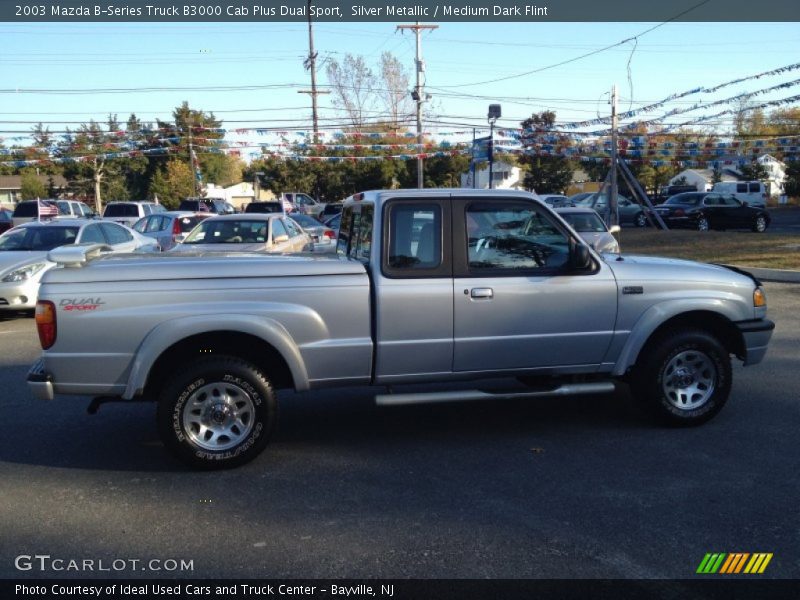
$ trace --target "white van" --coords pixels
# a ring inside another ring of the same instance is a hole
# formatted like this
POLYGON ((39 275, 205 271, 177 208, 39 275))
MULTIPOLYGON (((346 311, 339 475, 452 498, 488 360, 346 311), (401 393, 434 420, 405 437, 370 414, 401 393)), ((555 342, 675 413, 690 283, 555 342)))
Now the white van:
POLYGON ((714 184, 712 191, 716 193, 733 194, 738 200, 745 201, 751 206, 765 208, 767 196, 765 185, 759 181, 740 181, 738 182, 721 182, 714 184))

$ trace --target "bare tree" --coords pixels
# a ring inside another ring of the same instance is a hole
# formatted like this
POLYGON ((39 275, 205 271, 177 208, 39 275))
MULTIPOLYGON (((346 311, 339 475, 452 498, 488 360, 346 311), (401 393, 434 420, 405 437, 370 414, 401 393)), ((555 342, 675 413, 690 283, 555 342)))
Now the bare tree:
POLYGON ((396 129, 401 127, 405 118, 412 114, 414 110, 409 93, 409 74, 403 67, 401 61, 388 51, 381 54, 380 65, 382 82, 378 94, 388 115, 388 124, 396 129))
POLYGON ((341 64, 334 59, 330 59, 326 67, 326 72, 329 82, 332 87, 333 105, 344 109, 355 130, 360 130, 366 122, 368 114, 376 105, 375 85, 376 79, 374 74, 361 56, 355 56, 347 53, 341 64))

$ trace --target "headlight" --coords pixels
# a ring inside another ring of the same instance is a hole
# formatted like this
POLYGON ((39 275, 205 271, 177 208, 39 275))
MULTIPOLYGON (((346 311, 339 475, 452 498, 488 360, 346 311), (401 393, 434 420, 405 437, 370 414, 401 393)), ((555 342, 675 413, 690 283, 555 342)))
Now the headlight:
POLYGON ((753 301, 754 307, 766 307, 766 295, 763 289, 757 286, 753 293, 753 301))
POLYGON ((2 279, 2 282, 17 282, 26 280, 43 269, 47 263, 42 262, 28 265, 14 270, 5 275, 2 279))

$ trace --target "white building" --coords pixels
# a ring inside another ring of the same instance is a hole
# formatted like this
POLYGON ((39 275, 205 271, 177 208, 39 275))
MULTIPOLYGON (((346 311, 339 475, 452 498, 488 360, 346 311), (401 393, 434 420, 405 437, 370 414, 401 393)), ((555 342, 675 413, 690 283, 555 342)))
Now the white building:
MULTIPOLYGON (((668 185, 679 185, 679 182, 685 181, 687 185, 692 185, 700 192, 710 191, 713 186, 713 181, 714 173, 713 169, 686 169, 678 174, 669 181, 668 185)), ((738 181, 740 176, 730 168, 724 168, 721 173, 721 181, 738 181)))
MULTIPOLYGON (((500 161, 495 161, 493 165, 493 180, 495 189, 522 189, 523 172, 519 167, 500 161)), ((461 175, 461 186, 465 188, 489 189, 489 173, 488 162, 484 165, 480 165, 485 168, 476 167, 475 174, 475 185, 473 185, 472 178, 472 172, 470 171, 461 175)))
MULTIPOLYGON (((208 184, 206 191, 206 197, 222 199, 230 203, 238 209, 242 209, 247 204, 255 200, 255 192, 253 182, 242 182, 227 187, 217 186, 214 184, 208 184)), ((270 200, 276 197, 271 191, 261 188, 259 191, 259 200, 270 200)))

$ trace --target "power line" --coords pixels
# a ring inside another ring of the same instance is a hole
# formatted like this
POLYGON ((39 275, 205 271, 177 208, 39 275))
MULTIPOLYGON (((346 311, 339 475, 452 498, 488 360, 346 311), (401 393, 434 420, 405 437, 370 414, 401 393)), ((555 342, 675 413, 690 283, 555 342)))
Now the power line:
POLYGON ((666 20, 635 35, 615 43, 570 59, 522 73, 483 81, 470 83, 442 86, 444 88, 453 88, 468 87, 510 80, 541 72, 578 61, 632 41, 653 31, 710 2, 712 0, 703 0, 697 4, 666 20))

